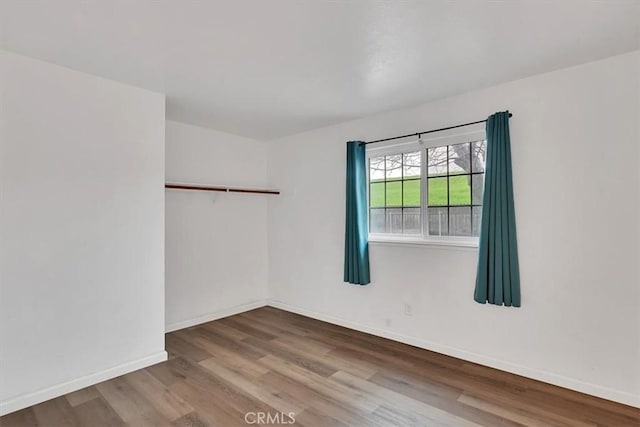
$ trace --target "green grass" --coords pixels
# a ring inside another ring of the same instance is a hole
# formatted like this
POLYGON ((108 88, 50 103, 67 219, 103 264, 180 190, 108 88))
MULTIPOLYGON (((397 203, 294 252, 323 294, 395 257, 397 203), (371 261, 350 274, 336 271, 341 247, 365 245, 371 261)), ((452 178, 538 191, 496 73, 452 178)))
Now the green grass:
MULTIPOLYGON (((370 190, 370 207, 383 207, 420 206, 420 180, 404 180, 404 187, 401 179, 392 179, 385 182, 381 180, 375 180, 371 181, 370 190), (385 186, 386 188, 386 205, 385 202, 385 186)), ((449 178, 450 187, 450 204, 455 205, 461 205, 470 204, 471 200, 471 192, 467 176, 453 176, 449 178)), ((428 205, 447 205, 447 177, 428 178, 428 205)))

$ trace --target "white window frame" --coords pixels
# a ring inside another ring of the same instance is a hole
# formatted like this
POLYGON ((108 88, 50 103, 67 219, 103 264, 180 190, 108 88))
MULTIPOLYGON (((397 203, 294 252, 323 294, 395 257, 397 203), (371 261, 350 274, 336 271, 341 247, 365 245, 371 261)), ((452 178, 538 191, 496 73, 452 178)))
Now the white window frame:
POLYGON ((421 186, 421 235, 409 235, 386 233, 368 233, 369 242, 385 244, 416 245, 430 245, 477 248, 479 239, 471 236, 437 236, 428 234, 427 207, 427 180, 426 161, 427 149, 437 147, 486 139, 485 129, 475 129, 463 133, 459 132, 450 134, 430 137, 424 137, 407 142, 382 144, 378 146, 368 146, 366 150, 367 178, 367 226, 370 231, 370 207, 369 202, 370 192, 369 161, 371 157, 398 154, 419 150, 421 154, 421 174, 420 178, 421 186))

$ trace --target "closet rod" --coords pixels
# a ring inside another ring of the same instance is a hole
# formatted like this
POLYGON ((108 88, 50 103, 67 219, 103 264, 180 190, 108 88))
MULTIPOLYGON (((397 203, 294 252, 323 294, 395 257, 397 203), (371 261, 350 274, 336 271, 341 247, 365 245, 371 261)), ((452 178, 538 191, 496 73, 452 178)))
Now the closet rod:
POLYGON ((271 190, 254 189, 246 188, 223 187, 215 186, 203 186, 195 185, 177 184, 165 183, 165 189, 192 190, 222 192, 250 193, 257 194, 272 194, 276 195, 281 193, 279 191, 271 190))

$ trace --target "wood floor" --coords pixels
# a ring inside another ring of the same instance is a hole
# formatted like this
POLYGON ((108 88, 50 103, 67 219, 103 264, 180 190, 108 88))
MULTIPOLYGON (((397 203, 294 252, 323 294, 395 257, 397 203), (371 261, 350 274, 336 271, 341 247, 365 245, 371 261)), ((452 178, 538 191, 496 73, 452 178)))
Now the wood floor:
POLYGON ((514 426, 518 425, 545 426, 640 426, 640 410, 606 401, 463 361, 268 307, 264 308, 168 334, 165 343, 171 359, 166 362, 63 396, 0 418, 0 426, 207 426, 226 427, 256 425, 338 426, 514 426))

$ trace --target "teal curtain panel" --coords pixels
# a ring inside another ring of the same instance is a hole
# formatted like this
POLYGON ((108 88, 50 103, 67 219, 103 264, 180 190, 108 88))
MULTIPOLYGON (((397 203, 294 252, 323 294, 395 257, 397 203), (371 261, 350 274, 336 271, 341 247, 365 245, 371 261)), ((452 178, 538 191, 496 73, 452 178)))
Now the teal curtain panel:
POLYGON ((346 191, 346 211, 345 244, 344 281, 349 283, 363 285, 370 283, 368 240, 366 181, 366 166, 365 145, 358 141, 349 141, 347 146, 346 191))
POLYGON ((509 124, 509 111, 495 113, 489 117, 486 124, 487 150, 481 227, 480 232, 478 265, 474 297, 476 302, 518 307, 521 303, 520 285, 513 190, 509 124))

